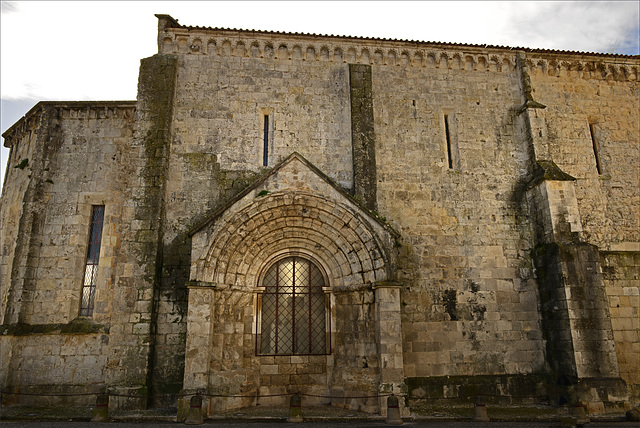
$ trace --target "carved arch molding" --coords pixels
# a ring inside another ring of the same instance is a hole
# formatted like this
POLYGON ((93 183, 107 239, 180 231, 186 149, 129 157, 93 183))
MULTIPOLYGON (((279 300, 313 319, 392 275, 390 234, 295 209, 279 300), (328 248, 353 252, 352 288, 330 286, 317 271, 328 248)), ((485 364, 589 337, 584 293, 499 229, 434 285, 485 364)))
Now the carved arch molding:
POLYGON ((257 285, 260 274, 268 263, 276 257, 289 253, 306 255, 321 264, 326 271, 333 289, 346 290, 393 279, 395 262, 393 237, 382 227, 366 217, 366 213, 319 195, 301 192, 272 193, 258 198, 239 211, 225 213, 207 232, 208 244, 200 259, 193 264, 192 281, 214 284, 218 288, 251 289, 257 285))
POLYGON ((395 277, 397 233, 320 174, 298 155, 292 155, 263 180, 258 182, 213 216, 192 235, 192 258, 189 288, 184 387, 186 391, 208 391, 212 393, 261 397, 211 403, 212 408, 225 409, 258 404, 273 404, 269 400, 282 400, 280 395, 300 390, 318 396, 331 396, 330 404, 377 413, 384 407, 377 398, 360 397, 365 392, 373 397, 382 392, 401 393, 403 381, 400 300, 400 285, 392 281, 395 277), (258 312, 257 296, 261 278, 273 261, 289 255, 299 255, 319 265, 326 274, 330 296, 330 354, 289 357, 260 356, 255 352, 258 312), (368 368, 361 367, 362 359, 368 362, 368 368), (356 344, 352 340, 356 333, 359 338, 356 344))

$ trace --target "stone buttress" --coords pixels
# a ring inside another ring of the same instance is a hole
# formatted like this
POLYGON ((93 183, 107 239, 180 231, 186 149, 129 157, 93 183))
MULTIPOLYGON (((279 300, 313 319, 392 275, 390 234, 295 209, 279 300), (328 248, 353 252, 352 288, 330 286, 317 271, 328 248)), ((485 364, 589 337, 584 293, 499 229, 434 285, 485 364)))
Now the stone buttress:
POLYGON ((531 83, 524 53, 519 53, 517 63, 525 101, 518 113, 523 135, 531 161, 525 195, 530 210, 534 241, 533 257, 537 274, 544 333, 547 344, 547 361, 556 385, 549 390, 559 404, 586 402, 593 408, 609 403, 626 402, 629 398, 625 382, 621 379, 598 247, 585 242, 575 189, 576 179, 562 171, 551 159, 545 119, 545 106, 533 99, 531 83))

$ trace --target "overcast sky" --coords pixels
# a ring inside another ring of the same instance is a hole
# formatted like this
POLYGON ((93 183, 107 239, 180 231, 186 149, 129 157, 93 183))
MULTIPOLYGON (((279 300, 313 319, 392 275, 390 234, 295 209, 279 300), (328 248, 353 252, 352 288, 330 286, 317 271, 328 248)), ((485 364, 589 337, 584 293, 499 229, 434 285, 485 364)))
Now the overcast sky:
MULTIPOLYGON (((68 2, 2 1, 1 27, 1 127, 2 133, 40 100, 135 100, 139 60, 157 53, 157 13, 170 14, 183 25, 374 37, 425 41, 496 45, 639 55, 640 2, 636 1, 465 2, 451 1, 373 2, 363 1, 301 2, 235 1, 231 2, 145 1, 104 1, 68 2)), ((1 178, 3 178, 9 150, 2 147, 1 178)))

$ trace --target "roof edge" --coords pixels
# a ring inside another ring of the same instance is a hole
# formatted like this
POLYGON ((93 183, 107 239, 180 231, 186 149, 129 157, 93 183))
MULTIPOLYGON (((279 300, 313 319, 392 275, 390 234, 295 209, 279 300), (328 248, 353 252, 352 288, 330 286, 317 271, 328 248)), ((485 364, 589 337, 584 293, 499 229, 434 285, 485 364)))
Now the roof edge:
POLYGON ((179 24, 177 19, 165 14, 157 14, 155 15, 159 20, 159 28, 166 29, 170 28, 183 29, 188 31, 193 30, 197 30, 261 34, 310 37, 331 38, 346 40, 355 40, 411 43, 409 44, 454 47, 461 47, 491 49, 510 51, 522 51, 528 53, 566 55, 599 56, 613 58, 640 59, 640 55, 636 55, 612 53, 591 52, 567 50, 561 50, 507 46, 487 44, 475 44, 446 42, 424 41, 404 39, 381 38, 362 36, 328 35, 324 34, 279 31, 236 29, 217 27, 191 26, 179 24))
POLYGON ((136 105, 137 101, 133 100, 125 100, 121 101, 39 101, 19 119, 4 132, 3 131, 2 136, 5 140, 12 134, 29 119, 37 114, 37 112, 46 106, 68 108, 84 108, 93 106, 100 107, 130 107, 136 105))

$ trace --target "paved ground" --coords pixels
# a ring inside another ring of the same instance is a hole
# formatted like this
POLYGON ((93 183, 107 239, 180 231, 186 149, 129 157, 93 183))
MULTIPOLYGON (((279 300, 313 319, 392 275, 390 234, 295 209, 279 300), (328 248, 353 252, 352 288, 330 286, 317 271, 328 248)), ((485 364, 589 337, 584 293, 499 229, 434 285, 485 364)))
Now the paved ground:
MULTIPOLYGON (((110 423, 95 423, 89 422, 94 412, 93 406, 75 407, 18 405, 0 407, 0 428, 20 427, 35 428, 97 428, 102 427, 133 428, 185 426, 185 424, 176 422, 176 408, 153 409, 123 413, 109 412, 110 423)), ((237 428, 241 427, 258 428, 294 427, 298 428, 341 427, 388 427, 383 417, 348 410, 330 406, 303 406, 304 423, 287 423, 288 407, 275 407, 257 406, 217 414, 216 419, 206 420, 202 427, 237 428)), ((414 419, 407 419, 402 426, 420 428, 453 428, 457 427, 482 428, 537 428, 560 427, 559 418, 568 416, 567 409, 560 409, 546 406, 510 407, 488 407, 488 416, 494 420, 490 422, 472 422, 474 408, 467 406, 448 406, 440 408, 432 408, 421 414, 414 414, 414 419)), ((614 415, 594 416, 586 428, 640 428, 638 422, 625 422, 624 413, 614 415)))
MULTIPOLYGON (((390 427, 383 422, 351 421, 347 422, 306 422, 302 423, 266 422, 206 422, 200 427, 235 428, 244 427, 255 428, 290 428, 294 427, 298 428, 343 427, 365 428, 376 427, 390 427)), ((126 422, 104 423, 78 422, 34 422, 30 421, 20 422, 0 422, 2 428, 18 427, 33 428, 105 428, 113 427, 122 428, 142 428, 180 426, 185 427, 184 423, 166 422, 126 422)), ((416 428, 513 428, 543 428, 559 426, 548 422, 447 422, 425 421, 423 422, 405 422, 402 426, 416 428)), ((638 428, 638 422, 593 422, 585 426, 589 428, 638 428)))

